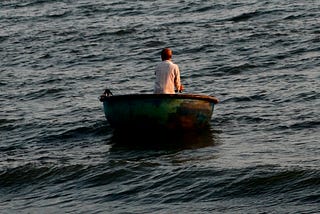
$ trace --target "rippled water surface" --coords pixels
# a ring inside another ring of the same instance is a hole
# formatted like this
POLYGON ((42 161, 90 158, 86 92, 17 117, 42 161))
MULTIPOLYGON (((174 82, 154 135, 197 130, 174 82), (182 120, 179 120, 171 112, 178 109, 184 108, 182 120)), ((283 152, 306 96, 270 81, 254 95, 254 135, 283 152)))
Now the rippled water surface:
POLYGON ((1 213, 281 213, 319 213, 320 195, 320 107, 320 0, 276 0, 272 1, 244 0, 235 1, 191 0, 156 1, 70 0, 5 0, 0 2, 0 205, 1 213), (126 134, 114 132, 105 118, 99 96, 107 86, 114 94, 153 93, 154 67, 160 60, 160 50, 170 46, 173 50, 173 61, 179 65, 186 93, 203 94, 216 96, 221 102, 215 106, 209 129, 199 133, 164 133, 161 129, 151 135, 133 133, 128 130, 126 134))

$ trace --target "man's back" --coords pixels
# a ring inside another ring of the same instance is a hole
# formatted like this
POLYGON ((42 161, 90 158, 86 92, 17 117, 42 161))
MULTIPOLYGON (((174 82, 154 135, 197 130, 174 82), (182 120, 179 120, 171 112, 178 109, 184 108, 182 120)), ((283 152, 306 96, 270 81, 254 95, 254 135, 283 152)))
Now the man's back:
POLYGON ((180 88, 180 71, 178 65, 174 64, 171 60, 165 60, 158 64, 155 71, 156 79, 154 93, 169 94, 174 94, 175 92, 175 86, 177 89, 180 88))

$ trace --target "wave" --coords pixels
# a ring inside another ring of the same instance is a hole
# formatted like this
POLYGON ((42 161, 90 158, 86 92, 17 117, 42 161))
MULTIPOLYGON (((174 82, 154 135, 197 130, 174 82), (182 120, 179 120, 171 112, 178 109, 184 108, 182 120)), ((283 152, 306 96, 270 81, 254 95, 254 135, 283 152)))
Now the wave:
POLYGON ((56 98, 61 97, 65 97, 64 92, 68 91, 67 90, 66 88, 45 88, 30 92, 24 92, 27 93, 22 96, 19 96, 19 99, 22 100, 26 101, 27 100, 32 100, 41 98, 46 97, 54 97, 56 98))
POLYGON ((284 125, 286 126, 281 125, 278 127, 283 129, 298 130, 309 130, 314 129, 316 130, 320 128, 320 120, 314 119, 316 120, 307 121, 309 120, 303 121, 295 122, 289 125, 284 125))
POLYGON ((5 190, 7 194, 13 191, 14 192, 20 189, 27 188, 31 185, 39 186, 46 185, 50 183, 54 183, 56 184, 61 182, 70 181, 79 177, 85 168, 85 166, 81 165, 67 165, 65 166, 53 163, 49 164, 41 164, 38 162, 33 163, 27 163, 23 165, 11 168, 5 168, 0 170, 0 187, 5 190))
POLYGON ((96 122, 92 123, 93 122, 87 124, 83 124, 83 122, 76 125, 68 124, 69 123, 64 123, 62 128, 55 131, 53 131, 49 132, 41 136, 42 135, 39 136, 37 142, 42 143, 49 144, 62 143, 67 140, 69 141, 73 139, 76 139, 81 140, 106 136, 112 132, 110 127, 106 120, 96 122))
POLYGON ((85 179, 85 186, 90 187, 105 186, 114 189, 104 196, 104 200, 109 201, 123 199, 131 201, 133 196, 140 195, 133 199, 137 201, 147 198, 151 201, 157 200, 160 204, 205 201, 213 201, 225 198, 227 200, 239 198, 255 198, 258 200, 265 200, 266 198, 279 197, 287 203, 295 202, 318 203, 320 200, 320 196, 317 190, 320 185, 320 173, 318 169, 280 168, 276 166, 261 166, 252 168, 234 169, 223 170, 218 168, 212 169, 207 168, 203 169, 192 166, 185 168, 178 168, 171 170, 153 170, 158 164, 144 162, 139 165, 139 162, 131 161, 133 162, 116 162, 113 171, 101 171, 85 179), (117 185, 123 188, 115 189, 110 186, 117 180, 117 185), (143 186, 139 185, 141 179, 145 180, 143 186), (283 193, 287 197, 280 197, 283 193))
POLYGON ((261 100, 265 100, 267 97, 267 95, 262 93, 257 94, 245 96, 236 96, 229 98, 227 98, 221 101, 221 102, 225 103, 232 102, 240 103, 238 102, 253 102, 261 100))
POLYGON ((253 12, 243 13, 241 14, 228 19, 227 19, 228 21, 239 22, 247 21, 248 20, 261 14, 257 11, 255 11, 253 12))

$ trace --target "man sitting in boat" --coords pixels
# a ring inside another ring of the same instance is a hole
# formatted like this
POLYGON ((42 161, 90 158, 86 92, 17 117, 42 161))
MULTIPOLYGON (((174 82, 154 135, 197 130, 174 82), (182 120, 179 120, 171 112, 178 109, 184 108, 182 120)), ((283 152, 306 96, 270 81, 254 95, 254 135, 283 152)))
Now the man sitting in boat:
POLYGON ((157 94, 175 94, 175 89, 181 93, 184 88, 180 81, 180 71, 178 65, 173 63, 171 59, 172 59, 172 50, 168 48, 164 48, 161 53, 162 62, 158 64, 155 70, 156 79, 155 82, 154 93, 157 94))

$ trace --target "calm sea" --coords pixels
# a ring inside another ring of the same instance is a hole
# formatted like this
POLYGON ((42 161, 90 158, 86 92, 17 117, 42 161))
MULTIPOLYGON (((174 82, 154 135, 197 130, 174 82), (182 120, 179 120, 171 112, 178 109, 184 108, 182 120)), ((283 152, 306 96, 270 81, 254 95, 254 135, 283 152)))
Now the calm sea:
POLYGON ((158 0, 1 0, 0 6, 0 213, 211 213, 305 213, 320 213, 320 0, 158 0), (212 117, 209 130, 199 133, 185 133, 169 136, 160 129, 151 137, 144 133, 119 134, 113 131, 103 114, 102 103, 97 99, 106 87, 115 94, 152 93, 155 66, 160 60, 160 50, 165 47, 171 47, 173 51, 173 61, 179 65, 186 93, 213 95, 220 99, 212 117))

